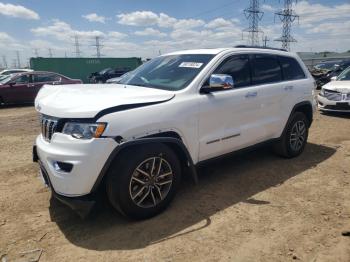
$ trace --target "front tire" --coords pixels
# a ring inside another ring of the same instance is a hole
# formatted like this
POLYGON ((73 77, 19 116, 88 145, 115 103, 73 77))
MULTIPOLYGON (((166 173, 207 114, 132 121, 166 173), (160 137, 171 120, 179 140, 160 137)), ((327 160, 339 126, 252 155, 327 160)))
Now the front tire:
POLYGON ((107 178, 107 195, 113 207, 129 218, 138 219, 142 219, 149 218, 158 214, 164 210, 170 203, 174 197, 179 185, 181 178, 181 170, 179 161, 175 153, 167 146, 163 144, 153 144, 151 145, 143 145, 126 149, 117 159, 109 171, 107 178))
POLYGON ((275 144, 274 151, 278 154, 284 157, 289 158, 295 157, 301 154, 303 151, 307 142, 308 134, 309 122, 307 118, 304 114, 300 112, 295 112, 287 125, 286 129, 278 142, 275 144))

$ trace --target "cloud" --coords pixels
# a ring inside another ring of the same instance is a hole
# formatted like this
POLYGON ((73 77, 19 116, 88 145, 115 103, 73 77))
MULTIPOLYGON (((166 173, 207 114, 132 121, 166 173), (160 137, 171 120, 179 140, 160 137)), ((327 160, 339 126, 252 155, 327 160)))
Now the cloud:
POLYGON ((13 41, 13 38, 5 32, 0 32, 0 42, 9 42, 13 41))
POLYGON ((349 36, 350 32, 350 21, 344 21, 340 22, 331 22, 321 23, 318 25, 307 30, 308 33, 318 33, 322 34, 327 33, 327 35, 338 36, 349 36))
POLYGON ((196 19, 180 19, 174 24, 174 28, 177 29, 187 29, 199 27, 204 25, 206 23, 202 20, 196 19))
POLYGON ((82 17, 91 22, 96 22, 105 23, 106 19, 104 16, 100 16, 95 13, 90 13, 92 14, 83 15, 82 17))
POLYGON ((129 13, 124 13, 117 15, 119 25, 120 24, 132 26, 156 26, 166 28, 170 28, 172 27, 176 29, 181 28, 193 28, 201 26, 205 24, 203 20, 195 19, 177 19, 173 17, 167 16, 169 15, 163 13, 157 14, 153 12, 149 11, 137 11, 129 13))
POLYGON ((0 14, 7 16, 25 19, 34 20, 39 20, 40 18, 38 14, 32 10, 20 5, 7 4, 0 2, 0 14))
POLYGON ((302 27, 311 27, 312 24, 331 19, 337 19, 335 20, 344 19, 350 19, 350 4, 343 4, 331 6, 327 6, 320 4, 312 4, 306 1, 302 1, 295 4, 295 9, 296 13, 300 16, 300 23, 302 27))
POLYGON ((133 34, 140 36, 148 36, 163 37, 167 36, 167 34, 155 29, 151 28, 147 28, 141 31, 137 31, 133 34))
POLYGON ((216 29, 232 27, 233 25, 233 23, 229 20, 228 20, 221 18, 216 18, 205 25, 206 28, 212 29, 216 29))
POLYGON ((159 17, 158 15, 150 11, 134 11, 136 12, 128 13, 124 13, 117 15, 117 18, 119 18, 118 22, 119 24, 135 26, 149 26, 154 25, 158 23, 159 17))
POLYGON ((263 4, 261 7, 262 10, 268 12, 272 12, 276 11, 276 8, 272 7, 272 6, 267 4, 263 4))
POLYGON ((119 32, 115 31, 112 31, 108 32, 108 37, 109 37, 116 39, 122 39, 127 37, 129 35, 119 32))
POLYGON ((79 38, 88 39, 98 36, 103 38, 105 35, 103 32, 95 30, 89 31, 84 31, 74 30, 68 23, 55 19, 52 23, 51 25, 43 27, 39 27, 31 29, 31 32, 38 36, 49 36, 61 41, 65 41, 72 42, 72 39, 76 34, 79 38))
POLYGON ((160 12, 157 23, 159 27, 163 27, 168 28, 173 26, 177 21, 177 19, 169 16, 167 14, 161 13, 160 12))

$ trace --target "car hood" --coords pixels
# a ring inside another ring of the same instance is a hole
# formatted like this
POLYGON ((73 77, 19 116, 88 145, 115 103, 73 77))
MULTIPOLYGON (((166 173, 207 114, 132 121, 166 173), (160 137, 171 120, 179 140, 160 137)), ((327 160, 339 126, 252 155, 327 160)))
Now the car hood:
POLYGON ((42 88, 35 99, 35 107, 37 111, 43 114, 60 118, 98 118, 104 114, 112 112, 150 105, 167 101, 175 97, 174 92, 150 88, 135 86, 112 84, 76 84, 72 85, 47 85, 42 88))
POLYGON ((350 93, 350 81, 332 81, 323 86, 324 89, 326 89, 343 93, 350 93))

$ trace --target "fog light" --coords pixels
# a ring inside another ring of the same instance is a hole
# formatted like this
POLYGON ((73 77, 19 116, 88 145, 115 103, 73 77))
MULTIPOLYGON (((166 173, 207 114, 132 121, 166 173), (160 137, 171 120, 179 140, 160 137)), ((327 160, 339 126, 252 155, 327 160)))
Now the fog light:
POLYGON ((68 173, 71 172, 72 168, 73 168, 73 164, 69 163, 62 162, 56 161, 53 163, 54 169, 58 172, 64 172, 68 173))

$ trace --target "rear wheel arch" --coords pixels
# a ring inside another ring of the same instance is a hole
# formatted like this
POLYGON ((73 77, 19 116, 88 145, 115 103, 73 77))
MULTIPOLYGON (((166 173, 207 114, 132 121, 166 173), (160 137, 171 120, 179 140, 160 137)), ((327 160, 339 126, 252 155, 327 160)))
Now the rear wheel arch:
POLYGON ((290 115, 289 119, 289 121, 295 112, 300 112, 304 114, 308 120, 309 122, 309 127, 310 127, 313 120, 313 110, 311 102, 307 101, 303 101, 305 102, 301 102, 295 105, 290 115))

